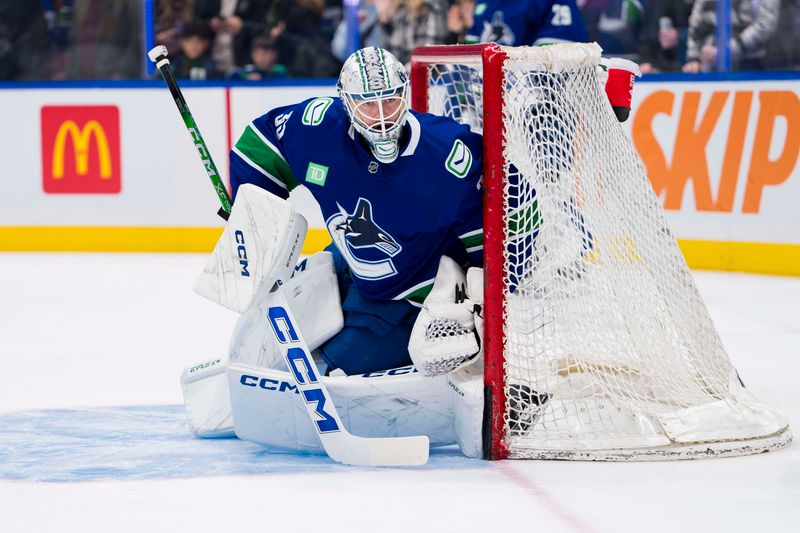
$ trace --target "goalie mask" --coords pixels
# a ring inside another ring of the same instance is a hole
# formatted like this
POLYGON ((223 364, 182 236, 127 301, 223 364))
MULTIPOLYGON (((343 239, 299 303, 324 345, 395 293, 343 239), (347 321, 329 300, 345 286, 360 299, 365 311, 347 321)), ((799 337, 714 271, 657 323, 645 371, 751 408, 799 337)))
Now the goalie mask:
POLYGON ((337 90, 355 130, 365 138, 373 154, 380 162, 389 163, 397 158, 399 151, 399 141, 408 113, 407 95, 408 91, 408 76, 405 68, 392 54, 378 47, 368 47, 355 52, 344 63, 337 85, 337 90))

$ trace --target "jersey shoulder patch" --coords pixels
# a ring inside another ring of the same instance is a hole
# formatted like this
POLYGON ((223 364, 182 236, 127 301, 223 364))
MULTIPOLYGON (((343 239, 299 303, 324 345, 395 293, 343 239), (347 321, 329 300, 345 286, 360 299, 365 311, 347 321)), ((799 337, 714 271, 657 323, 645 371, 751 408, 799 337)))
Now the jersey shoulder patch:
POLYGON ((320 97, 309 101, 306 105, 302 115, 302 124, 308 126, 317 126, 323 123, 325 115, 330 108, 334 101, 332 97, 320 97))
POLYGON ((445 162, 445 169, 461 180, 467 176, 471 167, 473 159, 472 153, 464 142, 460 139, 456 139, 445 162))
POLYGON ((420 151, 424 153, 429 160, 436 161, 435 166, 442 165, 446 171, 459 179, 465 179, 472 173, 476 157, 480 157, 480 136, 471 132, 468 126, 459 123, 451 118, 425 113, 413 113, 420 123, 420 151), (478 153, 473 152, 477 149, 478 153))

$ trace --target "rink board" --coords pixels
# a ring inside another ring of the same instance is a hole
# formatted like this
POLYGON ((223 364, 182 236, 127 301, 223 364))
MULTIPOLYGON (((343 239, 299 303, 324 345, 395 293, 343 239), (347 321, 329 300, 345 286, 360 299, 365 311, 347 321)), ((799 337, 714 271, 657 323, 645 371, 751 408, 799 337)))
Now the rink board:
MULTIPOLYGON (((0 132, 0 160, 7 166, 4 194, 0 196, 0 251, 211 251, 223 224, 216 214, 217 200, 169 93, 160 81, 137 82, 0 84, 0 112, 5 119, 0 132)), ((692 77, 675 75, 644 78, 635 88, 632 116, 623 127, 632 139, 690 266, 697 268, 800 275, 800 217, 795 206, 800 205, 800 74, 767 73, 692 77)), ((335 95, 333 80, 259 85, 183 82, 185 96, 224 181, 228 180, 228 150, 249 121, 274 107, 316 96, 335 95)), ((314 199, 301 187, 291 197, 298 210, 308 218, 311 229, 303 252, 310 253, 330 243, 314 199)))

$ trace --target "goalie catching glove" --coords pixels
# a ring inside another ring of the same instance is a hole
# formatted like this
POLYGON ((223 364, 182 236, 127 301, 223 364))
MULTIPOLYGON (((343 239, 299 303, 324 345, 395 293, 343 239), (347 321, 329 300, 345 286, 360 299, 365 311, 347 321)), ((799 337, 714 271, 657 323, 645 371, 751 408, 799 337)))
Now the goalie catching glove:
POLYGON ((481 350, 481 337, 483 321, 481 314, 483 299, 482 269, 471 268, 467 276, 456 262, 447 256, 443 256, 440 261, 433 287, 426 299, 413 327, 409 342, 408 350, 415 367, 425 376, 436 376, 450 373, 463 367, 475 360, 481 350))

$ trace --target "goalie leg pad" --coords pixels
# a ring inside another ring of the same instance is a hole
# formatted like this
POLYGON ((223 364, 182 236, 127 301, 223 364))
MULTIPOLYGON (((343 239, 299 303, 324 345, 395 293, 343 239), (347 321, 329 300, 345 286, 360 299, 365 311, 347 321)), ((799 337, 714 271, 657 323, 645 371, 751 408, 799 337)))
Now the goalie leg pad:
POLYGON ((191 366, 186 369, 181 376, 181 384, 188 421, 189 430, 196 436, 206 438, 223 438, 235 436, 228 384, 225 371, 225 363, 220 357, 191 366))
MULTIPOLYGON (((402 367, 390 370, 353 376, 319 377, 329 392, 343 424, 350 432, 363 437, 387 437, 427 435, 433 447, 455 444, 456 440, 453 421, 453 398, 451 389, 444 377, 434 379, 423 377, 412 367, 402 367)), ((234 413, 236 435, 241 439, 276 448, 315 453, 323 453, 320 440, 306 412, 302 397, 290 373, 277 370, 252 368, 245 365, 231 363, 227 369, 234 413)))
POLYGON ((483 442, 482 432, 484 405, 484 384, 482 366, 472 365, 447 375, 447 377, 453 399, 454 427, 458 446, 465 456, 473 458, 482 458, 483 442))
MULTIPOLYGON (((338 333, 343 328, 343 317, 337 280, 333 265, 333 258, 329 252, 319 252, 299 262, 293 276, 283 284, 283 291, 292 314, 301 325, 308 348, 313 351, 338 333)), ((264 285, 262 294, 257 297, 236 324, 229 348, 231 361, 250 365, 255 367, 285 369, 283 358, 275 343, 276 342, 268 321, 264 319, 266 311, 264 301, 269 289, 264 285)))

